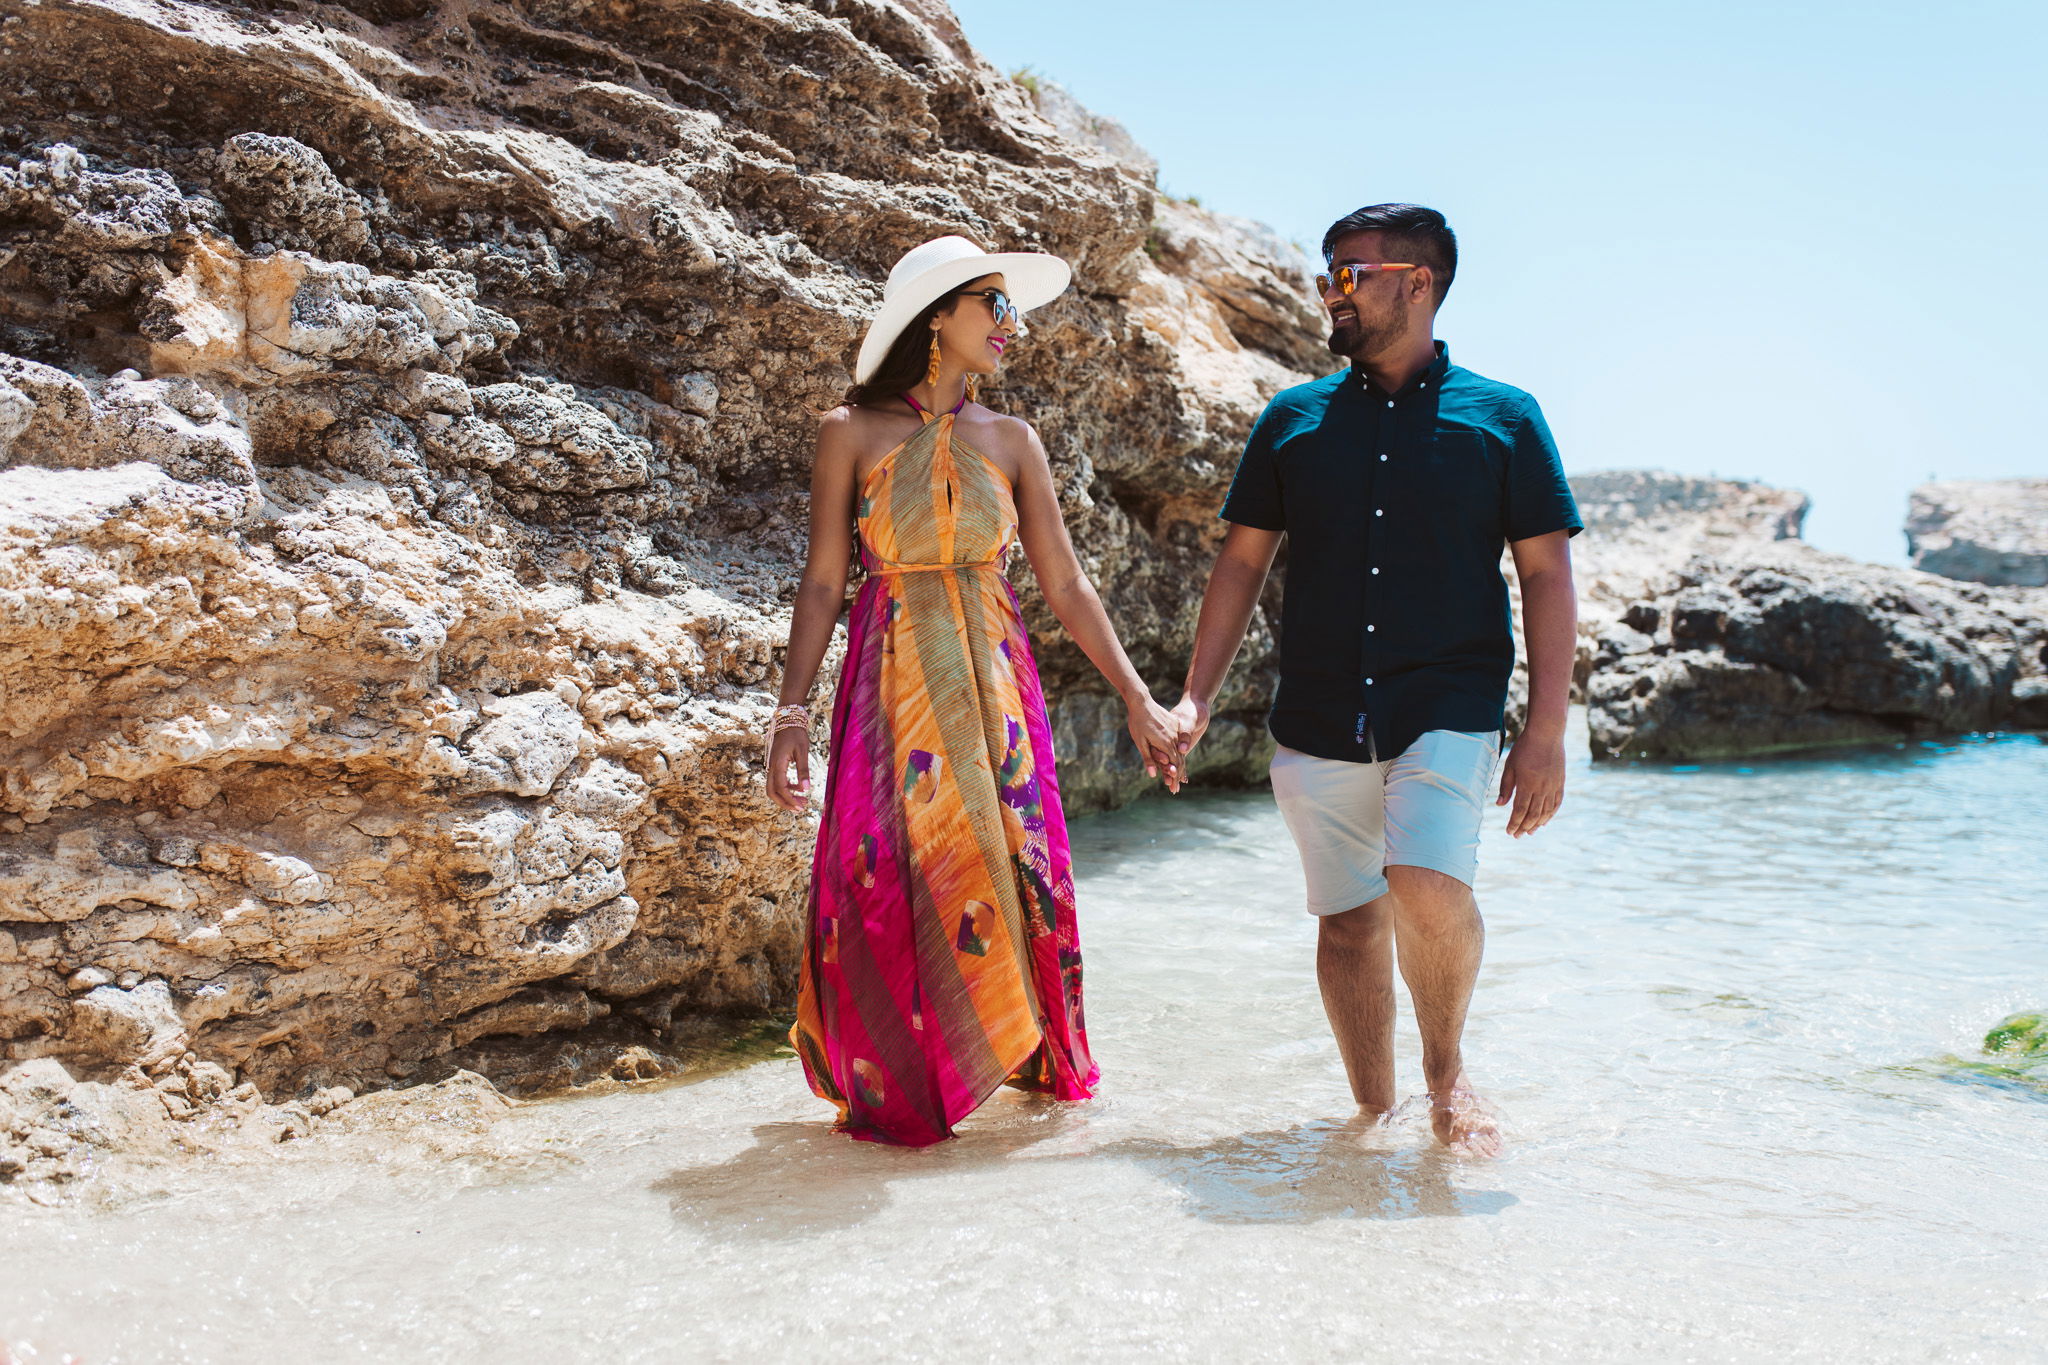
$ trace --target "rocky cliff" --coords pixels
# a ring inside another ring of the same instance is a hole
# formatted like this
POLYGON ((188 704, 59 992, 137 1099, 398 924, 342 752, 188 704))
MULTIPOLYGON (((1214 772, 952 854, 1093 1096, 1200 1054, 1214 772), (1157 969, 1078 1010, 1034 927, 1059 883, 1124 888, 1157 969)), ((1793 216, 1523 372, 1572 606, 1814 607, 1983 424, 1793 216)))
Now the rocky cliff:
POLYGON ((2048 479, 1935 482, 1923 485, 1911 493, 1906 528, 1909 550, 1915 568, 1946 577, 1996 585, 2048 586, 2048 479))
MULTIPOLYGON (((1169 694, 1181 668, 1222 485, 1262 400, 1324 362, 1297 255, 1256 228, 1160 198, 1126 138, 1020 86, 987 67, 936 0, 291 0, 18 0, 0 23, 0 1061, 40 1058, 161 1090, 169 1110, 210 1097, 365 1088, 485 1056, 496 1040, 601 1026, 658 1038, 681 1017, 778 1005, 791 996, 809 827, 764 802, 758 751, 800 557, 811 417, 836 401, 862 323, 898 253, 945 231, 1069 257, 1078 287, 1038 315, 992 399, 1041 425, 1082 552, 1142 668, 1169 694)), ((1116 707, 1026 584, 1070 794, 1082 808, 1133 790, 1116 707)), ((1255 773, 1265 674, 1249 672, 1205 756, 1214 771, 1255 773)))

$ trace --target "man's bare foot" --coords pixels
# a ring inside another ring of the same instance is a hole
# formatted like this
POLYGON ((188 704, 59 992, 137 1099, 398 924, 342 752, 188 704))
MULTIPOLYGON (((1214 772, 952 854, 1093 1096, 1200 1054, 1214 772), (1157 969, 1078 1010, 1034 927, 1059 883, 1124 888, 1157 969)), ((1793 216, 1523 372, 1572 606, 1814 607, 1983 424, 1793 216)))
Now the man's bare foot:
POLYGON ((1497 1113, 1469 1087, 1461 1077, 1449 1091, 1430 1095, 1432 1128, 1440 1143, 1461 1155, 1489 1158, 1501 1155, 1504 1145, 1497 1113))

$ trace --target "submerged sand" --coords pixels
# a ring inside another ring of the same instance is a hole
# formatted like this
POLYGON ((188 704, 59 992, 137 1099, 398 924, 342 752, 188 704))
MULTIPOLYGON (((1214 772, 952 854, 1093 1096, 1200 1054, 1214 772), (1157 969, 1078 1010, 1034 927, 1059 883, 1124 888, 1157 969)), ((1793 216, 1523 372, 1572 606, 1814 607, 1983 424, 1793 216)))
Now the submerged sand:
POLYGON ((2048 1209, 2044 1095, 2017 1056, 1982 1052, 1985 1030, 2041 1001, 2048 965, 2033 892, 2048 869, 2048 745, 2015 739, 1724 765, 1577 768, 1567 814, 1537 840, 1488 839, 1482 889, 1492 940, 1471 1036, 1474 1074, 1509 1117, 1514 1146, 1503 1161, 1465 1162, 1436 1149, 1416 1116, 1363 1135, 1342 1120, 1341 1075, 1318 1010, 1291 848, 1261 796, 1159 801, 1077 825, 1093 1033, 1107 1078, 1100 1100, 1070 1107, 1003 1093, 945 1146, 910 1153, 835 1138, 787 1057, 710 1078, 517 1104, 468 1079, 352 1103, 260 1156, 141 1162, 62 1207, 0 1206, 0 1337, 30 1360, 240 1361, 309 1353, 323 1360, 793 1360, 852 1353, 895 1359, 1330 1359, 1393 1351, 1470 1360, 2038 1360, 2048 1305, 2022 1268, 2038 1260, 2048 1209))

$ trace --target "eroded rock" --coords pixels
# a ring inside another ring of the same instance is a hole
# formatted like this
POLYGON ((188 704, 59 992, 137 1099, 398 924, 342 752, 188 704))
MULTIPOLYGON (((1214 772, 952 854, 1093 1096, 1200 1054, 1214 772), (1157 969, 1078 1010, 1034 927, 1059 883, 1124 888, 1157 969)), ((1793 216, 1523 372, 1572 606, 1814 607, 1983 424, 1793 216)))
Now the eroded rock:
MULTIPOLYGON (((1052 113, 977 57, 942 4, 559 8, 488 0, 428 25, 373 7, 48 0, 6 16, 0 259, 0 1062, 59 1059, 92 1086, 139 1085, 172 1121, 426 1075, 450 1050, 631 1019, 647 1030, 786 1002, 793 990, 810 826, 765 801, 759 748, 802 550, 812 408, 831 406, 887 268, 905 248, 944 231, 1067 255, 1085 286, 1040 312, 991 397, 1040 423, 1076 539, 1140 667, 1169 695, 1185 662, 1220 498, 1240 442, 1267 395, 1324 363, 1299 255, 1255 228, 1160 199, 1142 156, 1065 105, 1052 113)), ((1076 807, 1127 797, 1137 768, 1108 693, 1021 575, 1076 807)), ((1219 778, 1260 776, 1268 675, 1254 668, 1225 703, 1208 757, 1219 778)), ((261 1120, 288 1137, 319 1117, 312 1103, 261 1120)))
MULTIPOLYGON (((115 1081, 79 1081, 54 1059, 37 1059, 0 1070, 0 1199, 17 1197, 44 1204, 63 1203, 89 1191, 99 1199, 119 1201, 126 1193, 161 1190, 151 1173, 180 1158, 204 1156, 212 1167, 276 1153, 277 1144, 320 1138, 331 1158, 388 1161, 412 1153, 442 1158, 488 1153, 492 1126, 515 1104, 484 1077, 458 1068, 431 1082, 367 1097, 361 1104, 345 1085, 307 1090, 302 1097, 267 1104, 252 1083, 237 1083, 227 1067, 185 1056, 151 1069, 131 1068, 115 1081), (117 1172, 111 1188, 95 1177, 117 1172)), ((624 1062, 661 1075, 665 1064, 644 1049, 621 1051, 624 1062)))
POLYGON ((1920 486, 1911 494, 1906 530, 1913 566, 1933 574, 1988 584, 2036 587, 2048 585, 2048 479, 2010 479, 2000 480, 1935 482, 1920 486))
POLYGON ((1599 637, 1586 689, 1594 753, 1604 757, 1693 757, 1752 753, 1788 748, 2048 725, 2048 596, 1954 584, 1924 573, 1863 564, 1790 542, 1740 548, 1719 557, 1695 557, 1625 610, 1599 637))

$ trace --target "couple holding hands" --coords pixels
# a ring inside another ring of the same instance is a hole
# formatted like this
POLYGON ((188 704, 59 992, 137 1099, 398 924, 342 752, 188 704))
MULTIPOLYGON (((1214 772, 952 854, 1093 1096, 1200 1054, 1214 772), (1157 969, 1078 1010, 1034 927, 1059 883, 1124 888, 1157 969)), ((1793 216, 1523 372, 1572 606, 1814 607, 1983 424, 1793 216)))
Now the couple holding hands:
POLYGON ((1510 834, 1534 833, 1563 799, 1563 733, 1577 622, 1567 541, 1582 527, 1548 427, 1530 395, 1451 364, 1432 324, 1456 270, 1456 240, 1440 212, 1388 203, 1349 213, 1325 234, 1319 287, 1342 370, 1275 395, 1253 428, 1221 514, 1228 527, 1207 586, 1183 698, 1168 711, 1134 671, 1068 539, 1047 457, 1031 425, 975 403, 977 378, 995 372, 1024 311, 1052 301, 1070 282, 1067 264, 1045 253, 986 253, 959 236, 925 242, 897 262, 858 354, 852 389, 822 423, 813 475, 809 545, 767 757, 770 796, 794 811, 810 798, 807 699, 831 641, 855 553, 867 575, 852 604, 810 891, 795 1045, 813 1090, 838 1106, 841 1132, 905 1146, 937 1142, 1003 1083, 1068 1101, 1089 1098, 1100 1075, 1086 1043, 1071 861, 1041 683, 1005 566, 1021 545, 1058 620, 1123 697, 1145 767, 1176 792, 1286 536, 1272 789, 1304 863, 1322 997, 1360 1112, 1382 1116, 1394 1107, 1395 963, 1412 993, 1436 1137, 1469 1155, 1497 1153, 1500 1133, 1465 1078, 1460 1042, 1484 942, 1472 885, 1487 800, 1507 806, 1510 834), (1527 720, 1503 762, 1501 728, 1515 654, 1502 550, 1511 551, 1521 588, 1529 683, 1527 720))

